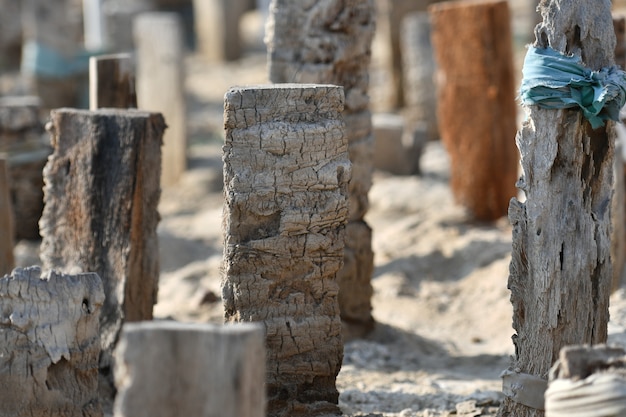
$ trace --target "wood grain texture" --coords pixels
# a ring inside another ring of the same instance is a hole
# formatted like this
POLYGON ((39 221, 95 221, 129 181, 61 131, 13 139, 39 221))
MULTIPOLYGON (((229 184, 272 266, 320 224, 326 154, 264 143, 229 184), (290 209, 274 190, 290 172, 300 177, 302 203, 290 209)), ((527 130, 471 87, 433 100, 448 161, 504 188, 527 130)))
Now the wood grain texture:
MULTIPOLYGON (((530 105, 527 119, 517 137, 524 174, 517 185, 526 195, 526 203, 512 198, 509 210, 509 218, 513 227, 513 249, 509 280, 513 310, 515 356, 510 369, 547 379, 549 369, 558 357, 560 349, 567 345, 605 343, 607 336, 608 308, 612 271, 610 255, 611 203, 615 131, 613 121, 594 131, 578 110, 546 110, 530 105)), ((541 47, 549 46, 563 53, 581 56, 586 66, 596 70, 613 64, 615 41, 611 16, 610 0, 587 2, 572 0, 543 0, 539 7, 544 21, 537 27, 535 45, 541 47)), ((498 415, 521 417, 543 415, 543 411, 532 409, 506 398, 498 415)))
POLYGON ((0 245, 0 276, 7 274, 15 267, 14 252, 14 231, 12 205, 10 199, 10 192, 8 168, 7 160, 0 155, 0 245))
POLYGON ((101 279, 94 273, 71 275, 49 272, 43 275, 38 267, 15 269, 11 275, 0 278, 0 415, 8 417, 101 417, 102 412, 98 396, 98 358, 100 353, 99 332, 99 315, 105 299, 101 279))
POLYGON ((135 87, 135 74, 134 63, 132 57, 129 53, 119 53, 121 54, 104 55, 91 57, 89 63, 89 92, 90 110, 95 110, 99 108, 137 108, 137 101, 135 87))
POLYGON ((225 192, 224 235, 225 241, 223 295, 227 322, 262 321, 266 329, 268 416, 309 416, 338 413, 338 393, 335 383, 343 355, 336 275, 343 263, 345 230, 348 213, 347 191, 351 168, 347 153, 348 147, 343 118, 343 89, 338 86, 279 84, 278 85, 231 89, 225 96, 224 188, 225 192))
POLYGON ((157 208, 160 195, 159 184, 162 136, 165 125, 161 115, 142 111, 105 109, 92 112, 69 109, 58 109, 51 112, 51 134, 54 150, 44 170, 45 188, 45 207, 40 224, 42 237, 41 256, 44 267, 68 271, 95 271, 102 277, 106 296, 101 318, 103 366, 108 366, 108 359, 123 322, 151 319, 153 306, 156 301, 159 268, 156 230, 159 218, 157 208))

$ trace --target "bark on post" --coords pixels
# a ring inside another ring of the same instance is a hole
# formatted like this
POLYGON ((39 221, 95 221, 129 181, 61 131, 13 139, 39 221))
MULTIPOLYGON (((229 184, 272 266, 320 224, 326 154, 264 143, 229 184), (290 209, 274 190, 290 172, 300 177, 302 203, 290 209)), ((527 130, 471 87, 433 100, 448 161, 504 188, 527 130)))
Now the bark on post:
POLYGON ((0 415, 16 417, 41 417, 64 416, 68 417, 103 416, 98 397, 99 316, 104 300, 104 294, 100 278, 94 273, 66 275, 50 271, 42 277, 40 268, 32 267, 24 269, 15 269, 12 274, 0 278, 0 415))
MULTIPOLYGON (((527 376, 536 380, 547 379, 549 369, 558 357, 560 350, 564 345, 605 343, 607 336, 608 306, 611 283, 610 237, 611 219, 610 213, 614 148, 614 123, 609 121, 605 127, 593 130, 579 110, 547 110, 530 105, 527 119, 517 137, 524 175, 517 184, 527 197, 525 204, 512 198, 508 216, 513 227, 513 249, 509 280, 513 313, 515 356, 509 372, 513 385, 499 412, 501 416, 541 416, 544 412, 517 402, 523 393, 514 380, 527 376)), ((609 0, 589 2, 574 0, 544 0, 540 7, 543 21, 536 31, 536 46, 553 48, 563 53, 581 56, 585 65, 594 71, 612 65, 615 43, 609 0)))
POLYGON ((161 183, 163 187, 173 186, 185 171, 187 162, 186 157, 187 138, 185 104, 183 80, 184 76, 183 60, 183 35, 181 19, 176 13, 152 12, 139 15, 135 20, 133 26, 137 55, 137 100, 140 109, 162 113, 168 128, 164 135, 163 142, 161 183))
POLYGON ((345 265, 338 275, 340 292, 346 292, 345 296, 340 296, 340 310, 347 334, 354 333, 360 335, 371 330, 374 324, 371 312, 373 257, 371 246, 371 230, 363 219, 369 206, 367 193, 371 187, 373 164, 372 160, 373 138, 368 92, 369 66, 371 55, 371 45, 375 27, 375 0, 351 0, 313 1, 306 9, 301 3, 288 0, 273 0, 271 4, 267 38, 270 81, 277 83, 287 82, 332 84, 344 87, 346 100, 344 114, 349 147, 349 156, 353 167, 349 193, 350 213, 346 236, 345 265))
POLYGON ((115 351, 115 378, 118 391, 114 407, 114 417, 161 417, 184 416, 207 417, 265 417, 265 354, 263 328, 258 324, 242 324, 222 326, 207 324, 187 324, 171 322, 144 322, 127 324, 123 328, 120 341, 115 351))
POLYGON ((90 88, 89 94, 90 98, 90 110, 95 110, 99 108, 137 108, 137 102, 135 88, 135 74, 133 60, 129 53, 98 56, 90 58, 89 66, 90 88))
POLYGON ((341 86, 283 84, 232 89, 225 96, 224 186, 225 190, 224 235, 225 240, 223 293, 226 321, 262 321, 266 328, 268 417, 338 414, 338 392, 334 383, 342 362, 343 350, 338 302, 336 276, 343 263, 345 225, 348 215, 348 186, 351 168, 347 153, 348 147, 342 115, 344 95, 341 86))
POLYGON ((11 206, 9 187, 9 179, 7 165, 7 161, 0 153, 0 243, 0 276, 10 273, 15 266, 14 257, 14 245, 13 234, 14 236, 12 205, 11 206))
POLYGON ((162 115, 142 111, 109 109, 94 111, 59 109, 51 112, 51 141, 55 149, 44 170, 45 208, 40 222, 42 238, 41 256, 44 267, 67 271, 93 271, 102 276, 106 298, 101 319, 101 328, 103 353, 101 367, 107 368, 111 352, 123 321, 151 320, 153 306, 156 301, 159 267, 156 229, 158 220, 160 149, 164 125, 162 115))
POLYGON ((510 198, 516 195, 515 184, 518 174, 518 155, 514 141, 516 129, 516 108, 509 7, 507 1, 480 1, 443 2, 430 7, 433 28, 432 38, 438 69, 438 113, 441 138, 451 158, 451 187, 456 201, 468 209, 471 215, 479 220, 490 221, 505 216, 510 198))

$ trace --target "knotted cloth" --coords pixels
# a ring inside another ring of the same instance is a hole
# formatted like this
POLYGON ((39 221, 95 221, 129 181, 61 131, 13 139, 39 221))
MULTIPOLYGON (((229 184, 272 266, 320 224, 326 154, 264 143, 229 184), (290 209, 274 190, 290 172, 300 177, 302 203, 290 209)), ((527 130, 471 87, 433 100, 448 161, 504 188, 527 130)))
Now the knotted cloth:
POLYGON ((626 73, 616 66, 593 71, 583 65, 580 56, 567 56, 551 48, 538 48, 530 46, 528 50, 523 67, 523 78, 520 90, 520 97, 523 104, 528 105, 535 105, 548 109, 558 109, 580 107, 594 129, 603 126, 607 119, 619 121, 619 112, 626 101, 626 73))

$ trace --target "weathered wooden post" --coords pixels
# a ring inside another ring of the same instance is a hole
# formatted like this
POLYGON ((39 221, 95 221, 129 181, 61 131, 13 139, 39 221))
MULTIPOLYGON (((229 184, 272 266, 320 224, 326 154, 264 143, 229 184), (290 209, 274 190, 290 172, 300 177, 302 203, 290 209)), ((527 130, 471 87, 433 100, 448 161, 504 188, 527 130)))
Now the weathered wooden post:
POLYGON ((186 151, 187 141, 185 105, 183 81, 184 74, 183 63, 183 36, 181 19, 176 13, 150 12, 139 15, 134 22, 134 34, 137 62, 137 99, 139 108, 162 113, 168 128, 163 138, 161 185, 165 187, 175 184, 186 169, 186 151))
POLYGON ((438 111, 440 134, 451 159, 451 187, 456 201, 466 207, 472 216, 479 220, 491 221, 506 215, 509 199, 516 195, 515 184, 518 174, 518 155, 514 140, 516 129, 516 109, 510 21, 508 2, 504 0, 496 1, 444 2, 431 6, 432 28, 432 39, 437 63, 438 95, 438 111))
POLYGON ((96 417, 103 416, 98 396, 98 357, 100 353, 99 334, 99 318, 104 296, 101 279, 94 273, 67 275, 51 272, 42 276, 39 268, 16 268, 12 274, 0 278, 0 361, 0 415, 17 417, 38 416, 96 417))
POLYGON ((40 101, 37 97, 29 96, 10 96, 0 98, 0 153, 6 154, 8 162, 10 192, 13 206, 15 239, 39 239, 39 228, 38 224, 43 208, 43 181, 42 170, 51 151, 50 146, 45 139, 43 124, 40 120, 40 101))
POLYGON ((159 267, 156 229, 158 222, 157 207, 160 195, 159 176, 161 139, 165 126, 161 114, 140 111, 108 109, 93 111, 58 109, 51 112, 50 134, 54 150, 44 170, 44 210, 40 224, 42 238, 41 257, 44 267, 68 272, 77 271, 94 271, 102 277, 106 298, 101 316, 102 354, 101 368, 108 368, 112 348, 116 341, 123 322, 151 319, 153 306, 156 301, 159 267))
POLYGON ((95 110, 99 108, 137 108, 137 102, 135 88, 135 76, 134 65, 132 57, 129 53, 121 53, 119 54, 103 55, 90 58, 89 67, 90 89, 89 93, 90 99, 90 110, 95 110))
POLYGON ((198 50, 208 61, 213 62, 234 61, 242 56, 242 44, 239 26, 240 18, 246 10, 246 0, 193 0, 195 32, 197 36, 198 50))
POLYGON ((13 70, 19 69, 21 56, 22 32, 22 22, 19 17, 21 14, 21 1, 15 0, 0 0, 0 10, 3 10, 0 14, 0 71, 13 70))
POLYGON ((14 251, 14 237, 13 220, 12 205, 10 200, 9 179, 7 159, 0 153, 0 244, 0 276, 7 274, 14 268, 15 264, 13 251, 14 251))
POLYGON ((368 88, 371 45, 375 27, 375 0, 313 1, 307 9, 300 3, 287 0, 273 0, 270 7, 271 15, 268 24, 267 40, 270 82, 278 83, 287 82, 333 84, 343 86, 346 98, 344 114, 350 161, 353 167, 349 195, 350 214, 346 232, 346 244, 344 265, 338 276, 340 290, 339 304, 347 335, 361 335, 370 331, 374 323, 371 313, 373 254, 371 247, 371 229, 363 219, 369 207, 368 192, 371 187, 373 166, 372 161, 373 136, 369 106, 368 88))
POLYGON ((338 396, 335 380, 341 366, 343 351, 336 276, 343 262, 345 224, 348 216, 348 186, 351 168, 347 154, 348 146, 342 114, 344 97, 342 87, 326 85, 281 84, 231 89, 225 96, 224 186, 225 190, 224 235, 225 240, 223 294, 226 322, 259 321, 264 323, 266 331, 268 416, 337 414, 338 396))
POLYGON ((615 40, 611 18, 611 4, 609 0, 589 2, 574 0, 545 0, 539 6, 544 21, 537 27, 535 44, 529 49, 525 64, 521 95, 524 100, 539 99, 545 93, 555 101, 549 103, 529 101, 527 107, 528 117, 516 139, 522 158, 523 177, 518 181, 518 187, 527 195, 525 204, 512 198, 509 209, 509 218, 513 228, 513 249, 509 280, 513 317, 515 356, 510 368, 504 375, 504 391, 507 396, 499 411, 500 416, 543 416, 543 393, 550 368, 558 357, 560 349, 565 345, 605 343, 607 337, 608 307, 612 272, 610 256, 611 201, 614 148, 614 122, 602 120, 621 107, 619 95, 605 103, 593 102, 596 110, 603 109, 596 117, 590 109, 591 100, 583 102, 584 108, 565 109, 540 107, 561 102, 558 97, 577 97, 589 84, 609 92, 623 89, 611 83, 624 79, 613 66, 615 40), (568 86, 574 72, 587 75, 580 77, 583 87, 568 86), (591 71, 602 70, 607 77, 596 83, 591 80, 591 71), (557 90, 550 88, 550 83, 564 82, 565 86, 557 90), (566 74, 553 72, 556 61, 566 74))
POLYGON ((118 393, 115 400, 114 417, 169 417, 174 416, 219 417, 265 417, 265 354, 263 328, 258 324, 245 323, 233 325, 189 324, 171 322, 145 322, 124 324, 119 344, 115 351, 115 377, 118 393))

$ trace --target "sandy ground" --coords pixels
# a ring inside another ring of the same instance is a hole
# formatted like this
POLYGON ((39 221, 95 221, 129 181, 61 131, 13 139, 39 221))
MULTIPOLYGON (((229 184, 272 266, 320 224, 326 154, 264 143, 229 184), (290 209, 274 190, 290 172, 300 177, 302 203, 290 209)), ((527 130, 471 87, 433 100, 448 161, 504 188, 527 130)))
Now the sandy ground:
MULTIPOLYGON (((506 218, 490 223, 474 223, 460 206, 455 205, 448 186, 449 167, 446 153, 439 142, 429 142, 421 159, 422 175, 398 177, 376 170, 370 195, 371 207, 365 221, 372 227, 375 256, 373 311, 377 326, 367 338, 346 342, 343 366, 337 380, 341 407, 345 414, 356 416, 467 416, 494 415, 502 398, 500 372, 507 368, 513 348, 510 338, 512 310, 506 286, 511 247, 511 229, 506 218)), ((267 82, 265 57, 258 39, 249 35, 247 55, 239 61, 223 66, 210 65, 193 54, 186 59, 189 136, 189 169, 177 186, 163 191, 159 209, 162 217, 159 227, 161 273, 158 303, 155 307, 155 317, 198 322, 222 322, 220 287, 222 187, 221 147, 223 96, 229 86, 267 82)), ((626 340, 626 291, 620 290, 612 297, 611 341, 626 340)), ((36 263, 36 242, 19 242, 16 253, 21 265, 36 263)), ((250 16, 249 27, 258 27, 256 16, 250 16)), ((372 86, 374 98, 380 91, 380 86, 372 86)))

